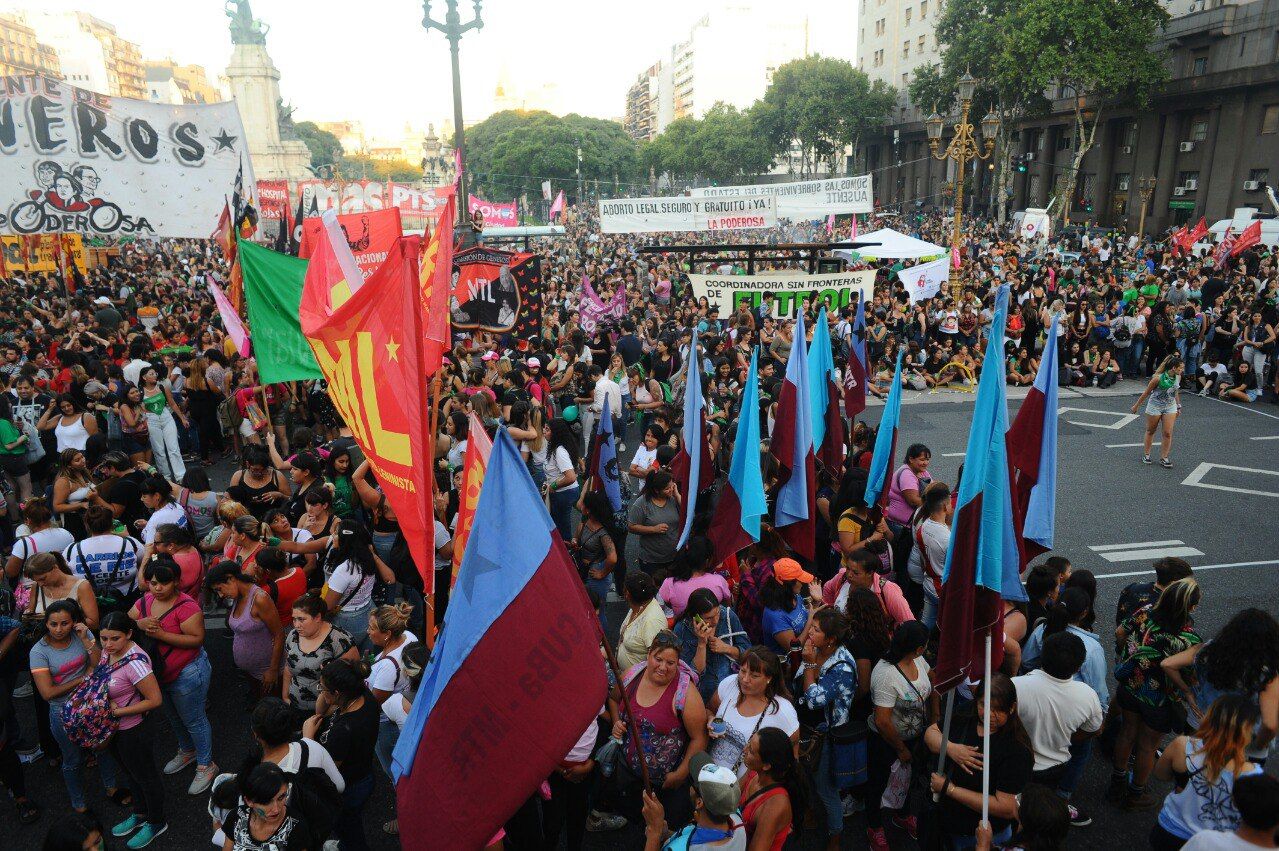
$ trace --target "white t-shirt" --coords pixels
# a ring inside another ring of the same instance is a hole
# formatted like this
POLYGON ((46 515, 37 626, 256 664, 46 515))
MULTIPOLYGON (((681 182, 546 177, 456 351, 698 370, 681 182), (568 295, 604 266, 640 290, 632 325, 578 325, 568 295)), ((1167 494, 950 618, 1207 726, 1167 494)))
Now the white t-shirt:
POLYGON ((403 692, 409 685, 408 677, 403 674, 401 660, 402 652, 407 645, 419 639, 410 631, 405 631, 403 635, 404 641, 394 649, 378 657, 372 666, 366 685, 370 688, 397 694, 403 692))
POLYGON ((411 706, 407 698, 401 693, 393 693, 382 704, 382 713, 396 725, 398 729, 402 729, 407 719, 411 706))
POLYGON ((143 546, 137 539, 108 533, 87 538, 80 542, 69 545, 63 551, 63 555, 73 573, 80 577, 86 576, 86 571, 96 586, 109 585, 121 594, 128 594, 135 587, 139 556, 143 546))
POLYGON ((186 512, 179 504, 172 502, 167 502, 152 513, 142 531, 142 542, 149 545, 154 542, 156 530, 160 525, 173 524, 185 528, 189 525, 186 512))
MULTIPOLYGON (((11 550, 11 555, 25 561, 38 552, 62 551, 75 542, 74 536, 63 528, 54 526, 18 538, 14 543, 11 550)), ((20 572, 19 587, 26 587, 32 585, 33 581, 20 572)))
MULTIPOLYGON (((950 528, 943 523, 929 518, 922 523, 921 533, 932 572, 939 576, 943 574, 951 533, 950 528)), ((926 584, 922 558, 919 546, 913 546, 908 561, 908 571, 911 579, 925 586, 926 592, 931 596, 935 596, 935 592, 930 583, 926 584)))
POLYGON ((1233 832, 1219 831, 1202 831, 1194 835, 1183 847, 1183 851, 1256 851, 1261 847, 1244 840, 1233 832))
POLYGON ((1064 763, 1070 758, 1071 737, 1077 731, 1096 732, 1103 722, 1103 713, 1097 693, 1091 687, 1080 681, 1057 679, 1041 669, 1012 679, 1017 695, 1018 713, 1031 740, 1035 756, 1034 770, 1042 771, 1064 763))
POLYGON ((657 455, 656 449, 649 449, 646 445, 641 444, 636 451, 631 462, 631 466, 635 466, 641 469, 648 469, 652 467, 656 461, 657 455))
POLYGON ((1228 371, 1226 366, 1222 363, 1212 364, 1205 362, 1200 367, 1200 372, 1206 377, 1221 377, 1227 375, 1228 371))
POLYGON ((357 565, 348 560, 337 565, 328 579, 328 588, 339 595, 339 601, 346 600, 340 610, 346 612, 355 612, 369 604, 375 583, 375 576, 364 576, 357 565))
MULTIPOLYGON (((446 528, 442 522, 437 519, 434 523, 435 568, 439 570, 447 567, 451 567, 452 561, 451 557, 445 558, 440 555, 440 551, 444 549, 452 540, 452 536, 449 529, 446 528)), ((456 523, 457 515, 454 516, 454 526, 456 523)))
POLYGON ((299 741, 291 743, 287 754, 279 764, 280 769, 288 774, 298 774, 303 768, 302 749, 306 749, 305 769, 320 768, 332 780, 338 793, 345 790, 345 782, 336 764, 324 746, 310 738, 303 738, 299 741))
MULTIPOLYGON (((903 740, 914 739, 924 731, 927 718, 926 700, 933 689, 929 677, 930 665, 920 656, 915 661, 918 677, 910 682, 898 667, 884 660, 879 661, 872 671, 870 688, 874 707, 891 708, 894 727, 903 740)), ((867 722, 873 727, 873 714, 867 722)))
POLYGON ((565 756, 564 762, 573 763, 581 763, 589 759, 595 747, 598 736, 599 729, 596 719, 592 718, 580 738, 565 756))
MULTIPOLYGON (((566 448, 558 446, 553 453, 549 452, 544 467, 547 480, 552 486, 568 471, 574 469, 571 457, 566 448)), ((575 481, 573 484, 564 486, 558 489, 565 490, 575 488, 579 485, 575 481)))
POLYGON ((720 701, 718 715, 725 721, 726 731, 724 736, 710 739, 709 754, 715 764, 726 767, 737 766, 738 778, 744 776, 746 769, 739 757, 759 724, 759 728, 770 727, 779 729, 789 737, 800 728, 797 713, 792 703, 784 697, 777 697, 775 706, 766 707, 762 722, 759 715, 743 716, 738 710, 737 703, 741 692, 737 676, 729 676, 720 682, 717 692, 720 701))

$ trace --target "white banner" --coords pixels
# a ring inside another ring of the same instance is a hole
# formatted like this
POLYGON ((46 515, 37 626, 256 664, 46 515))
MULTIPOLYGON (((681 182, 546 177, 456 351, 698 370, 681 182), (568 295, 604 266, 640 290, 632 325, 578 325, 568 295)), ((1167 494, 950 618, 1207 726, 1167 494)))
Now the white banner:
POLYGON ((207 238, 214 230, 224 204, 232 195, 238 171, 243 163, 242 186, 251 196, 257 191, 240 118, 234 102, 204 105, 171 105, 102 95, 42 77, 24 76, 0 79, 0 231, 12 233, 81 233, 89 236, 182 237, 207 238))
POLYGON ((669 197, 601 200, 599 204, 601 231, 605 233, 633 233, 735 230, 774 227, 777 223, 777 207, 775 199, 770 197, 739 198, 735 197, 695 198, 677 196, 669 197))
POLYGON ((910 299, 910 304, 935 296, 949 279, 950 265, 950 257, 936 260, 898 271, 897 276, 905 287, 910 299))
POLYGON ((829 312, 833 313, 860 300, 867 300, 871 297, 876 273, 872 270, 854 272, 811 275, 797 272, 772 272, 766 275, 749 276, 689 274, 695 299, 706 297, 711 305, 719 307, 721 319, 726 319, 744 302, 753 309, 761 305, 765 292, 773 295, 773 317, 794 317, 807 297, 814 295, 825 301, 829 312))
POLYGON ((796 182, 719 187, 707 187, 690 190, 694 197, 742 196, 747 197, 772 197, 777 199, 777 214, 780 218, 795 221, 823 219, 829 216, 873 212, 872 178, 868 175, 796 182))

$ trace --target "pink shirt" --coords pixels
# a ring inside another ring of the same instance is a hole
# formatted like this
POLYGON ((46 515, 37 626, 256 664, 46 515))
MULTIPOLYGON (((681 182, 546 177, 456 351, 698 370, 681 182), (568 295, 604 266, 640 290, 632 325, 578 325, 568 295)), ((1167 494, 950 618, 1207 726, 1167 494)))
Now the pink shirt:
MULTIPOLYGON (((876 576, 870 589, 878 598, 894 629, 902 623, 916 619, 900 588, 895 582, 876 576)), ((846 570, 842 567, 833 578, 824 584, 822 590, 823 602, 827 605, 835 605, 840 597, 840 593, 846 584, 845 576, 846 570)))
MULTIPOLYGON (((157 641, 157 653, 163 656, 164 664, 163 676, 159 677, 161 684, 166 685, 175 681, 187 664, 197 658, 202 651, 201 647, 187 648, 177 647, 157 641)), ((180 635, 185 634, 182 628, 182 623, 201 611, 201 607, 196 601, 185 593, 180 593, 174 605, 158 618, 162 631, 180 635)), ((150 617, 155 605, 153 593, 146 593, 138 604, 139 611, 142 617, 150 617)))
POLYGON ((659 591, 659 596, 672 610, 676 618, 681 617, 688 604, 688 600, 692 593, 702 588, 706 588, 714 592, 721 603, 731 602, 731 594, 727 581, 719 574, 710 573, 685 580, 678 580, 673 577, 669 577, 663 581, 659 591))
MULTIPOLYGON (((136 684, 154 673, 149 659, 144 651, 136 645, 131 645, 126 654, 136 654, 138 658, 133 659, 113 671, 109 679, 108 694, 114 707, 126 707, 142 701, 143 697, 136 684)), ((131 729, 141 724, 145 718, 144 714, 137 714, 123 717, 119 719, 118 729, 123 730, 131 729)), ((99 664, 110 665, 105 654, 99 664)))
POLYGON ((890 484, 888 502, 885 514, 888 519, 902 525, 909 524, 915 509, 907 502, 902 494, 902 490, 914 490, 922 496, 923 487, 932 479, 925 474, 926 478, 922 481, 908 465, 902 465, 893 476, 890 484))

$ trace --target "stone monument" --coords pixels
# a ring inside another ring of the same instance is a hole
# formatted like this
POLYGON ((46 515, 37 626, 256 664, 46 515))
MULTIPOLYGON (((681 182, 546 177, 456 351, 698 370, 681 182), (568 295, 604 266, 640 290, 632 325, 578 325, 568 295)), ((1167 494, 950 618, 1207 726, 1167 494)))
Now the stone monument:
POLYGON ((230 22, 233 54, 226 71, 234 98, 241 116, 254 175, 259 180, 304 180, 310 178, 310 151, 301 140, 282 138, 278 112, 280 72, 275 68, 266 48, 266 36, 270 27, 254 19, 248 0, 227 0, 225 10, 230 22))

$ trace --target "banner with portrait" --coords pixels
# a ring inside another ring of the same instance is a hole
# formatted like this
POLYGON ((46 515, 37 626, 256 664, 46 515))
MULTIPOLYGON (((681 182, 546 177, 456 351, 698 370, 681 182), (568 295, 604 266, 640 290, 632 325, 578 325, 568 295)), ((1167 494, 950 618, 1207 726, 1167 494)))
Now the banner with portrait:
POLYGON ((778 217, 776 199, 769 197, 726 197, 704 198, 677 196, 671 197, 611 199, 599 201, 600 224, 602 233, 646 233, 752 229, 776 226, 778 217))
POLYGON ((692 196, 706 198, 729 196, 742 197, 771 197, 777 199, 777 214, 779 218, 795 221, 823 219, 830 216, 873 212, 872 177, 866 175, 783 183, 706 187, 689 190, 692 196))
POLYGON ((502 334, 512 334, 521 340, 540 334, 542 313, 540 259, 536 254, 508 252, 479 245, 456 254, 454 258, 454 284, 449 304, 451 322, 455 330, 479 330, 502 334))
POLYGON ((781 272, 751 276, 691 274, 689 278, 695 299, 707 298, 710 305, 719 307, 721 319, 726 319, 744 303, 753 310, 763 304, 765 293, 773 296, 773 317, 793 318, 808 298, 815 297, 825 302, 829 312, 837 312, 842 308, 870 298, 873 291, 875 270, 855 272, 823 274, 781 272))
POLYGON ((108 96, 41 76, 0 77, 0 231, 17 234, 60 233, 141 238, 208 237, 241 172, 244 188, 253 189, 254 180, 240 117, 234 103, 175 105, 108 96))

